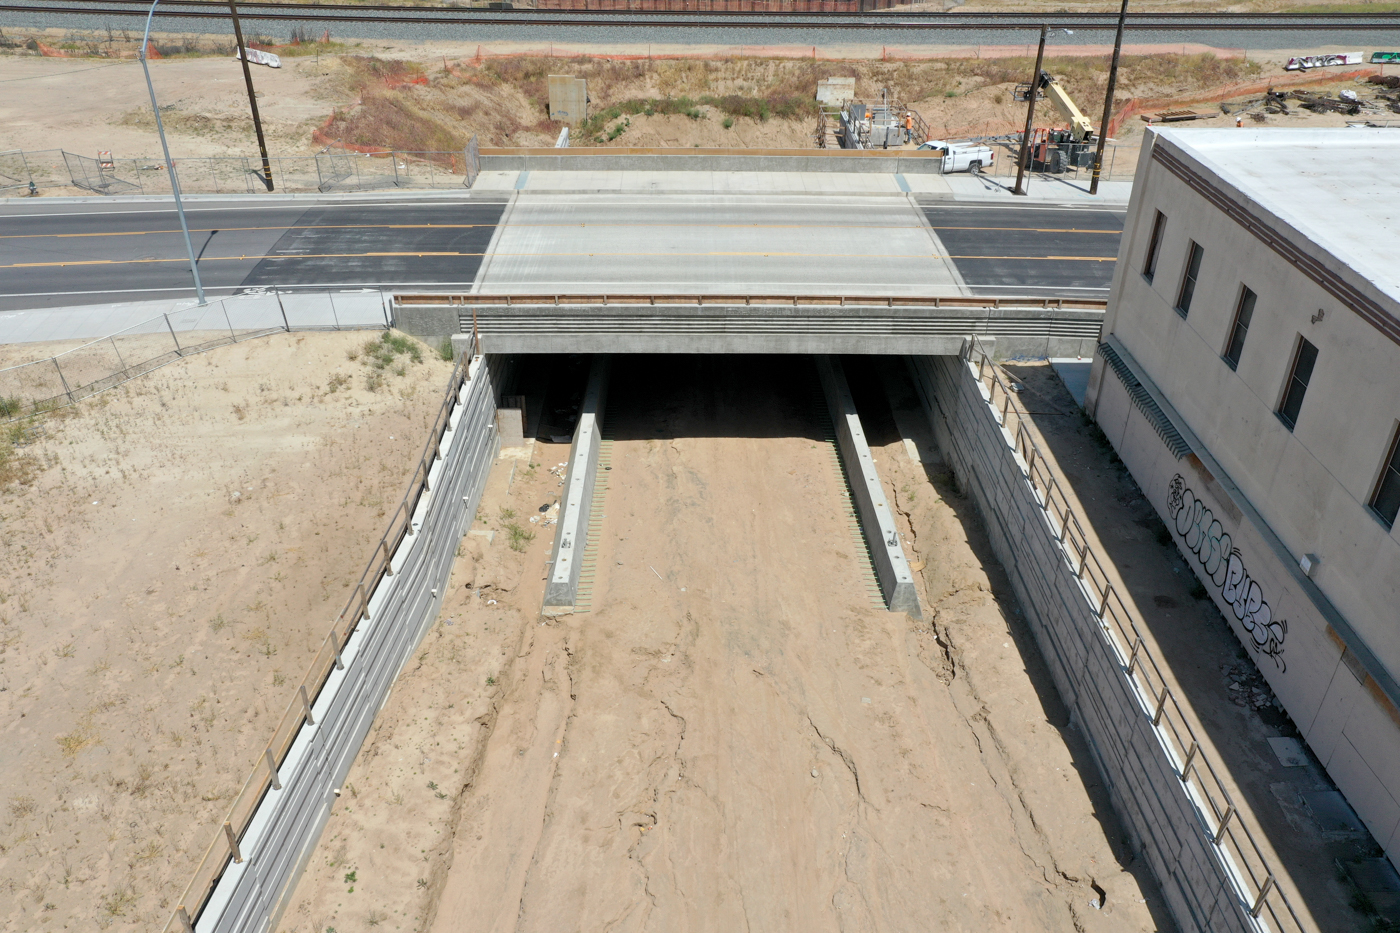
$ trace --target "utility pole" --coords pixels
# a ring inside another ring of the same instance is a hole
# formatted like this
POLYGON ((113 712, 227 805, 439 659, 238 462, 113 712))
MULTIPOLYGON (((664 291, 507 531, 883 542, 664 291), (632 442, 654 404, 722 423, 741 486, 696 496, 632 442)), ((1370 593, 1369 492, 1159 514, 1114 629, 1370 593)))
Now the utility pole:
POLYGON ((254 126, 262 160, 263 170, 262 182, 270 193, 274 186, 268 153, 261 123, 245 45, 241 31, 240 21, 237 13, 235 0, 229 0, 235 37, 248 95, 254 126))
POLYGON ((1040 32, 1039 43, 1036 61, 1028 95, 1028 110, 1018 163, 1017 181, 1012 193, 1016 195, 1024 195, 1028 193, 1024 187, 1024 177, 1028 163, 1030 139, 1032 131, 1036 99, 1040 86, 1040 79, 1048 27, 1043 25, 1040 32))
POLYGON ((1097 194, 1109 125, 1112 115, 1117 74, 1120 58, 1126 14, 1129 0, 1122 0, 1115 41, 1106 91, 1105 104, 1101 123, 1089 193, 1093 195, 1097 194))
POLYGON ((147 54, 151 24, 156 7, 161 0, 154 0, 149 11, 141 48, 140 59, 144 72, 159 135, 165 157, 166 166, 181 227, 190 262, 190 266, 198 299, 198 303, 201 307, 207 304, 198 271, 196 257, 193 250, 188 227, 182 203, 176 170, 171 158, 147 62, 147 54))

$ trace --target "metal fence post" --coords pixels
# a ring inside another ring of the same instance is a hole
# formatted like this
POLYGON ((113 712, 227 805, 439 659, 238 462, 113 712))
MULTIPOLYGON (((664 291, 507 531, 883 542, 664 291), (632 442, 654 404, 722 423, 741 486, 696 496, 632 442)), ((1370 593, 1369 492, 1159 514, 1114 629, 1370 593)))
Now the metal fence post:
POLYGON ((274 754, 270 747, 265 749, 265 759, 271 775, 272 789, 280 791, 282 787, 279 777, 277 766, 274 754))
POLYGON ((315 725, 315 721, 311 704, 305 684, 302 684, 299 689, 299 694, 303 707, 305 720, 308 725, 315 725))
POLYGON ((170 321, 168 314, 162 314, 165 320, 170 333, 175 344, 177 354, 183 357, 183 352, 179 344, 178 339, 173 329, 173 326, 170 321))
POLYGON ((57 357, 53 357, 52 359, 59 376, 64 389, 65 394, 71 403, 75 401, 73 394, 63 374, 59 365, 57 357))
POLYGON ((329 635, 330 640, 334 655, 336 670, 344 671, 344 666, 342 658, 340 645, 333 625, 329 635))
POLYGON ((225 821, 223 825, 223 829, 235 864, 241 864, 243 859, 236 836, 229 821, 225 821))
POLYGON ((109 339, 113 346, 115 355, 117 356, 118 361, 123 373, 127 372, 127 368, 116 344, 113 335, 107 339, 109 339))
POLYGON ((236 343, 237 341, 236 337, 226 305, 226 299, 220 301, 221 308, 225 316, 226 322, 230 331, 231 340, 236 343))

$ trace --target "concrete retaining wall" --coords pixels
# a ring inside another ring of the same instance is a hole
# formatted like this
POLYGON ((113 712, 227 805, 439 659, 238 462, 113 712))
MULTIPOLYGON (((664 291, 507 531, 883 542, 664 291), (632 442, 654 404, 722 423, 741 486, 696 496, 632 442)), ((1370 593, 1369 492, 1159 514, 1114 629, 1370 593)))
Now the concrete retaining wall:
POLYGON ((686 153, 682 150, 672 153, 629 153, 625 150, 584 151, 570 149, 481 154, 482 171, 595 171, 704 172, 812 172, 910 174, 942 174, 942 159, 938 156, 915 154, 913 150, 873 150, 862 152, 848 151, 826 154, 819 150, 798 150, 778 155, 755 155, 737 151, 686 153))
POLYGON ((994 552, 1006 570, 1061 697, 1085 735, 1118 814, 1156 876, 1182 933, 1220 933, 1260 929, 1243 907, 1207 835, 1207 831, 1129 682, 1117 655, 1101 633, 1096 610, 1076 576, 1030 484, 1010 434, 1002 428, 971 365, 958 357, 909 357, 910 367, 943 454, 985 522, 994 552))
POLYGON ((415 533, 405 538, 391 558, 392 575, 384 577, 369 599, 368 614, 342 648, 343 670, 334 670, 313 703, 315 724, 304 724, 279 770, 282 789, 268 791, 240 841, 245 861, 227 866, 196 925, 199 933, 273 929, 321 835, 335 799, 333 790, 342 784, 396 678, 437 615, 461 537, 470 526, 498 447, 494 419, 502 358, 473 360, 439 449, 441 454, 411 521, 415 533))
POLYGON ((922 618, 912 575, 877 471, 840 361, 833 356, 817 355, 815 362, 834 426, 837 443, 851 489, 859 520, 869 548, 877 579, 888 610, 908 613, 916 618, 922 618))
POLYGON ((544 602, 545 612, 570 609, 575 605, 589 522, 600 450, 602 422, 605 413, 609 359, 605 354, 594 358, 574 435, 561 505, 544 602))

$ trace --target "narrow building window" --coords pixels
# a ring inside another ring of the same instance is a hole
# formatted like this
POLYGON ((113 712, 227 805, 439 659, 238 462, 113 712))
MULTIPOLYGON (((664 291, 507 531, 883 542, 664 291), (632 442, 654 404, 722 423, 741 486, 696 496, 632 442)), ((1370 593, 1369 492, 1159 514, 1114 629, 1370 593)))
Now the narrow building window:
POLYGON ((1192 240, 1190 247, 1186 269, 1176 307, 1177 311, 1184 317, 1188 314, 1196 285, 1203 254, 1203 248, 1192 240))
POLYGON ((1381 476, 1369 506, 1387 527, 1392 527, 1400 510, 1400 427, 1395 432, 1391 442, 1388 455, 1381 476))
POLYGON ((1224 359, 1227 364, 1232 370, 1237 368, 1250 324, 1257 297, 1255 293, 1246 286, 1242 290, 1224 359))
POLYGON ((1299 344, 1288 379, 1283 400, 1278 412, 1280 418, 1290 430, 1294 428, 1313 372, 1318 353, 1317 348, 1308 341, 1300 337, 1299 344))
POLYGON ((1150 284, 1154 278, 1161 242, 1161 238, 1165 227, 1166 217, 1162 212, 1156 211, 1145 263, 1143 271, 1143 275, 1150 284))

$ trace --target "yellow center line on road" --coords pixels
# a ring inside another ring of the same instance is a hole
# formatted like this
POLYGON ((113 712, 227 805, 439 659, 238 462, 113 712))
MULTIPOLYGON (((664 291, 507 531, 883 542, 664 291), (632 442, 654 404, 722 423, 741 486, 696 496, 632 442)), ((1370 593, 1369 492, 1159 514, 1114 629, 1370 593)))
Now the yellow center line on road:
MULTIPOLYGON (((190 230, 191 234, 210 233, 252 232, 274 230, 294 231, 299 230, 403 230, 432 229, 437 230, 493 228, 498 224, 428 224, 299 225, 228 227, 190 230)), ((773 224, 745 223, 723 224, 687 223, 535 223, 522 222, 509 224, 509 228, 662 228, 667 227, 721 229, 810 229, 810 224, 773 224)), ((181 234, 179 229, 167 230, 13 234, 0 234, 0 239, 87 238, 181 234)), ((922 229, 920 224, 854 224, 850 225, 829 225, 827 229, 911 230, 922 229)))
MULTIPOLYGON (((452 257, 482 257, 483 253, 437 252, 377 252, 342 254, 323 254, 205 257, 198 260, 200 264, 222 261, 247 261, 317 259, 322 258, 421 257, 441 256, 452 257)), ((127 260, 74 260, 0 265, 0 269, 105 265, 181 262, 188 263, 188 256, 163 258, 147 258, 127 260)))
POLYGON ((943 258, 970 260, 1006 260, 1029 261, 1069 261, 1116 262, 1116 256, 1103 257, 1083 256, 985 256, 951 255, 943 258))
MULTIPOLYGON (((220 233, 275 230, 385 229, 392 230, 425 229, 451 229, 492 228, 497 224, 379 224, 375 225, 285 225, 242 227, 227 227, 203 229, 191 229, 189 233, 220 233)), ((179 229, 165 230, 81 232, 74 233, 0 234, 0 239, 82 238, 155 235, 172 235, 182 233, 179 229)))
POLYGON ((1092 234, 1121 235, 1122 230, 1101 230, 1074 228, 1038 228, 1004 227, 956 226, 931 225, 935 231, 951 230, 972 231, 1005 231, 1016 232, 1092 234))
MULTIPOLYGON (((510 253, 498 251, 495 255, 502 257, 525 257, 588 258, 725 257, 757 256, 768 257, 905 259, 920 259, 1050 261, 1116 262, 1116 257, 1069 256, 979 256, 924 254, 857 254, 847 253, 831 254, 766 251, 649 252, 592 253, 574 252, 526 252, 510 253)), ((324 254, 306 254, 203 257, 198 261, 202 264, 225 261, 290 261, 332 258, 453 257, 483 257, 485 253, 423 251, 419 252, 379 252, 324 254)), ((153 257, 127 260, 95 259, 21 263, 0 265, 0 269, 11 269, 80 266, 188 262, 188 256, 162 258, 153 257)))

